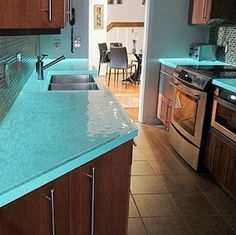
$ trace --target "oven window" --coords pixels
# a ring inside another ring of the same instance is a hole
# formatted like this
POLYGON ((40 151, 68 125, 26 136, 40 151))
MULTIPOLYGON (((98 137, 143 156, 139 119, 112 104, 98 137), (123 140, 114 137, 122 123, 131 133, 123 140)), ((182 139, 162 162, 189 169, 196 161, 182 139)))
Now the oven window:
POLYGON ((215 121, 221 125, 222 126, 229 130, 235 134, 236 134, 236 112, 234 112, 230 109, 226 107, 219 103, 217 103, 217 107, 216 112, 215 121))
POLYGON ((193 136, 194 136, 195 130, 196 119, 198 104, 198 99, 195 98, 183 92, 184 91, 177 90, 176 92, 175 103, 174 112, 174 116, 173 116, 176 123, 179 125, 186 131, 193 136))

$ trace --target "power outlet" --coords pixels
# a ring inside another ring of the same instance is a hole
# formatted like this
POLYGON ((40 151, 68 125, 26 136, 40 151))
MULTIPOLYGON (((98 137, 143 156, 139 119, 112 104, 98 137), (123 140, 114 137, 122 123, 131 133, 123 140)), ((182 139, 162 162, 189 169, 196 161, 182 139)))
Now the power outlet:
POLYGON ((59 39, 54 39, 53 44, 55 49, 60 49, 61 47, 61 40, 59 39))
POLYGON ((81 47, 81 37, 76 37, 74 40, 74 47, 77 48, 81 47))
POLYGON ((17 62, 21 62, 22 58, 22 57, 21 53, 17 53, 16 56, 16 60, 17 62))

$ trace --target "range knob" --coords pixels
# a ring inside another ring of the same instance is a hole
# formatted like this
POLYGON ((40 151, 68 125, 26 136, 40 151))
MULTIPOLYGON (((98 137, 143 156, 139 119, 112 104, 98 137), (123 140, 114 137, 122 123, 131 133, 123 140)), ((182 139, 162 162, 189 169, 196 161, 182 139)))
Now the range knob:
POLYGON ((192 83, 192 79, 193 78, 189 77, 187 78, 187 82, 192 83))
POLYGON ((190 75, 186 73, 183 78, 183 80, 184 80, 190 83, 192 82, 192 78, 189 76, 190 75))

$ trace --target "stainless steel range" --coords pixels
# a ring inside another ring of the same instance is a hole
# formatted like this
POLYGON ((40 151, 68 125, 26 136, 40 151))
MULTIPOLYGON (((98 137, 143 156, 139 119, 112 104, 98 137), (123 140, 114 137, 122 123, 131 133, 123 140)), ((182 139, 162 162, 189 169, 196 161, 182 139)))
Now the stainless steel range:
POLYGON ((236 67, 226 66, 177 66, 173 74, 177 81, 173 84, 175 88, 174 102, 172 110, 172 114, 170 132, 170 141, 172 145, 179 154, 193 169, 197 170, 199 165, 199 158, 204 154, 205 138, 204 132, 205 132, 209 129, 212 109, 213 93, 213 87, 211 84, 212 78, 229 78, 236 77, 236 67))

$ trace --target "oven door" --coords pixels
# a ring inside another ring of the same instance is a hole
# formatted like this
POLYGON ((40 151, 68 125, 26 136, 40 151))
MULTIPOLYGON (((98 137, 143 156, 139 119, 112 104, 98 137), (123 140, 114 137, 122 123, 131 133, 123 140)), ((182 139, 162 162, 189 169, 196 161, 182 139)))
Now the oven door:
POLYGON ((218 130, 223 134, 235 142, 236 142, 236 105, 229 102, 221 98, 215 96, 214 99, 212 117, 211 122, 211 126, 218 130))
POLYGON ((186 139, 199 148, 201 143, 202 131, 204 121, 206 101, 207 97, 207 93, 199 90, 193 89, 181 83, 177 83, 175 86, 175 90, 174 103, 172 113, 172 117, 171 121, 173 125, 186 139))

